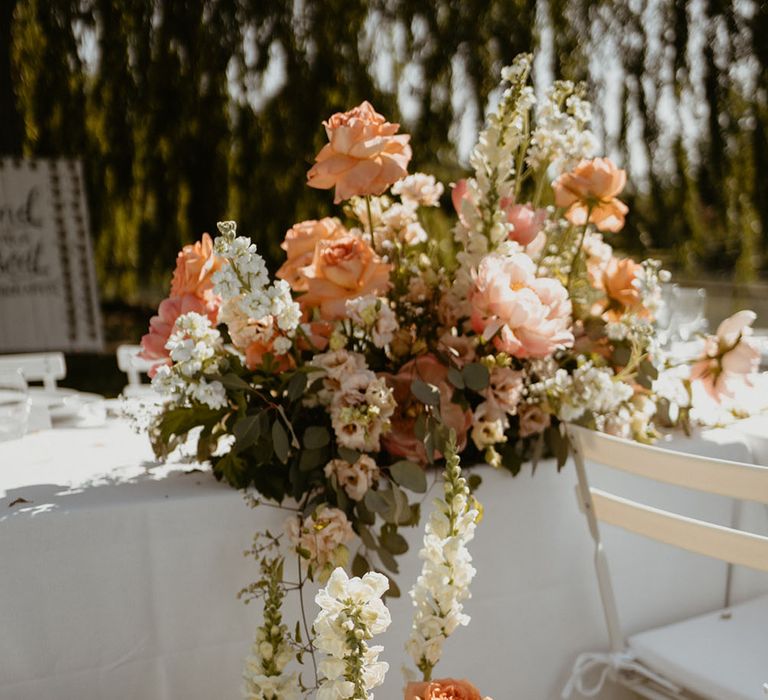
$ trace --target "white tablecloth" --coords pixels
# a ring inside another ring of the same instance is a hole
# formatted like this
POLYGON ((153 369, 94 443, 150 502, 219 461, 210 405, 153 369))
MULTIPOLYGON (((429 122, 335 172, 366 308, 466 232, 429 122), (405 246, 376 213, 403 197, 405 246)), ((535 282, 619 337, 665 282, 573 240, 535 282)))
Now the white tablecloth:
MULTIPOLYGON (((258 620, 258 606, 245 606, 235 598, 238 590, 256 577, 256 564, 242 555, 256 529, 280 526, 285 514, 270 508, 248 509, 240 495, 190 464, 157 465, 143 436, 134 435, 126 425, 115 421, 100 429, 46 431, 0 445, 0 695, 3 700, 134 700, 216 700, 239 697, 241 667, 258 620)), ((480 468, 485 515, 472 546, 478 572, 467 609, 474 620, 450 640, 437 674, 470 678, 495 699, 555 700, 578 651, 605 648, 606 638, 591 561, 591 540, 574 496, 575 474, 570 463, 559 475, 551 462, 542 462, 532 479, 529 466, 516 480, 504 472, 480 468)), ((624 625, 629 633, 722 606, 726 566, 715 561, 667 548, 609 528, 606 535, 624 625)), ((686 512, 729 524, 733 504, 595 468, 593 480, 600 485, 632 489, 652 505, 680 505, 686 512)), ((768 465, 768 417, 723 431, 712 431, 685 442, 686 450, 768 465)), ((407 659, 402 649, 410 624, 410 602, 405 598, 391 603, 394 624, 382 639, 392 670, 378 698, 402 698, 400 667, 407 659)), ((411 547, 397 579, 402 589, 410 587, 420 566, 416 554, 421 531, 407 532, 411 547)), ((740 571, 735 592, 737 600, 768 588, 767 577, 740 571)), ((766 527, 766 511, 746 513, 758 527, 766 527)))

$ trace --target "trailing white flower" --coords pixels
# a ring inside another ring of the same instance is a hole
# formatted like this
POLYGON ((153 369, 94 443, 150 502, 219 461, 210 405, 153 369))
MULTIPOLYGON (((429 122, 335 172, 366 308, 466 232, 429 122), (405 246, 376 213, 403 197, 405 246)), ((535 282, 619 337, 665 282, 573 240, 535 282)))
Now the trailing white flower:
POLYGON ((313 624, 315 635, 314 644, 317 649, 327 655, 317 666, 322 679, 316 695, 317 700, 372 700, 373 695, 370 691, 382 684, 389 665, 377 659, 383 647, 366 644, 372 637, 385 631, 391 623, 390 614, 381 598, 390 586, 386 576, 371 571, 362 577, 349 578, 342 568, 337 568, 332 573, 325 588, 319 591, 314 600, 321 609, 313 624))
POLYGON ((174 365, 159 367, 152 381, 154 388, 160 393, 171 400, 182 403, 193 401, 205 404, 214 409, 224 407, 227 401, 226 392, 220 381, 207 379, 210 375, 219 374, 226 362, 226 358, 220 333, 211 324, 207 316, 192 312, 179 316, 165 346, 174 365))
POLYGON ((472 540, 480 514, 477 503, 471 496, 465 480, 462 475, 453 432, 445 451, 446 463, 444 475, 444 499, 438 499, 426 525, 423 546, 419 555, 423 562, 421 573, 410 593, 416 610, 409 639, 406 648, 425 680, 429 680, 433 669, 441 657, 444 641, 461 625, 467 625, 471 618, 463 612, 463 602, 470 597, 470 584, 476 572, 466 545, 472 540))
POLYGON ((297 672, 288 673, 285 668, 296 655, 288 642, 288 629, 282 621, 281 609, 284 596, 282 585, 282 558, 262 560, 263 581, 265 586, 263 618, 263 624, 258 628, 250 655, 246 658, 243 676, 242 696, 248 700, 299 700, 302 696, 297 672))

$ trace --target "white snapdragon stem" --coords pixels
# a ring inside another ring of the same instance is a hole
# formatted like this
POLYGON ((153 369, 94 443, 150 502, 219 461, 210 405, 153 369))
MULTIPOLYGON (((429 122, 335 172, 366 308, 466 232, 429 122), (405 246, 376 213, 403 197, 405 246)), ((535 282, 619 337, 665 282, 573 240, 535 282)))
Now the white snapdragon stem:
POLYGON ((321 609, 314 623, 315 638, 314 643, 317 650, 327 655, 318 665, 322 679, 316 695, 317 700, 337 700, 342 697, 351 700, 372 700, 373 696, 369 691, 382 684, 389 665, 377 659, 383 647, 367 645, 367 641, 386 630, 391 622, 391 617, 381 598, 390 586, 386 576, 371 571, 362 577, 349 578, 340 566, 331 575, 325 588, 320 590, 315 599, 321 609))
POLYGON ((411 634, 406 647, 418 669, 422 672, 424 680, 430 680, 433 669, 440 659, 444 642, 459 625, 467 625, 471 618, 463 612, 463 601, 470 597, 469 587, 476 572, 471 563, 472 559, 466 546, 474 536, 475 527, 480 517, 479 507, 471 496, 466 482, 461 473, 460 462, 456 448, 455 435, 452 431, 445 453, 446 461, 444 476, 444 499, 438 499, 427 523, 420 557, 424 561, 422 571, 410 593, 416 610, 413 621, 411 634))
POLYGON ((296 656, 288 641, 288 630, 282 621, 281 610, 284 594, 282 586, 282 558, 262 561, 262 570, 266 587, 264 599, 263 624, 258 628, 251 655, 247 657, 243 674, 243 697, 249 700, 298 700, 301 696, 300 686, 297 674, 285 672, 287 665, 296 656))

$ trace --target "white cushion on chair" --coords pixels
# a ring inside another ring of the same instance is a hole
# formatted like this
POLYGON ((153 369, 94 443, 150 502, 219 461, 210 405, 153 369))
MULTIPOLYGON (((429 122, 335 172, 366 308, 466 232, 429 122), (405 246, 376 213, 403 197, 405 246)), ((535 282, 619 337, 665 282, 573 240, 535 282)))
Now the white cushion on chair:
POLYGON ((712 700, 766 700, 762 685, 768 681, 768 594, 725 610, 711 613, 635 635, 628 640, 629 646, 635 657, 679 686, 712 700))

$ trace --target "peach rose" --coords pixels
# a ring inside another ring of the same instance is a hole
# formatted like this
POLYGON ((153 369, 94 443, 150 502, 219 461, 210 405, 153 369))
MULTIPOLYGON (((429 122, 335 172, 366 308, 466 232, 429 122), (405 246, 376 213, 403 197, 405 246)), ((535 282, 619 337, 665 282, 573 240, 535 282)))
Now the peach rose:
POLYGON ((492 340, 497 349, 518 357, 544 357, 550 354, 557 348, 571 346, 574 341, 571 325, 571 303, 566 290, 560 282, 554 279, 535 277, 535 264, 526 253, 516 253, 511 255, 491 254, 483 258, 474 276, 474 287, 468 296, 471 307, 471 322, 473 329, 487 340, 492 340))
POLYGON ((404 700, 484 700, 475 686, 465 679, 461 680, 447 678, 424 682, 411 682, 406 686, 404 700))
POLYGON ((623 189, 626 183, 626 172, 616 167, 609 158, 596 158, 591 160, 582 160, 572 171, 561 174, 552 184, 555 196, 555 204, 566 209, 565 218, 574 225, 581 226, 587 223, 587 217, 600 231, 617 232, 623 227, 628 207, 616 197, 623 189))
POLYGON ((308 285, 308 291, 298 299, 303 309, 319 308, 322 317, 327 320, 336 320, 346 317, 346 300, 370 294, 379 295, 386 293, 389 288, 389 274, 392 266, 383 262, 366 242, 354 234, 347 233, 331 240, 322 240, 317 243, 312 263, 303 269, 308 285))
POLYGON ((748 376, 758 371, 761 357, 760 349, 752 338, 752 324, 757 316, 752 310, 743 310, 724 320, 719 326, 715 335, 706 337, 703 357, 692 366, 691 380, 699 382, 710 396, 719 401, 723 398, 734 398, 741 387, 753 385, 748 376))
POLYGON ((193 244, 185 245, 178 254, 171 286, 170 297, 181 297, 186 294, 193 294, 210 302, 213 297, 212 289, 213 285, 212 278, 213 273, 221 267, 222 261, 213 252, 213 241, 208 233, 203 233, 202 240, 193 244))
POLYGON ((335 187, 335 204, 355 196, 380 195, 391 185, 407 175, 407 167, 412 155, 408 135, 396 135, 400 124, 392 124, 374 110, 371 104, 366 101, 357 107, 345 113, 336 113, 324 124, 329 141, 316 156, 315 164, 308 173, 308 186, 326 190, 335 187))
POLYGON ((309 220, 295 224, 286 234, 285 239, 281 246, 287 255, 287 260, 276 273, 277 278, 287 280, 294 291, 306 291, 308 284, 302 268, 311 265, 316 245, 319 241, 335 239, 346 233, 346 229, 337 218, 326 217, 320 220, 309 220))
POLYGON ((192 293, 187 293, 180 297, 171 297, 164 300, 159 305, 158 314, 150 319, 149 330, 141 339, 141 357, 148 360, 157 360, 157 364, 148 373, 153 377, 158 367, 163 364, 170 364, 169 352, 165 346, 173 330, 178 317, 187 313, 193 312, 205 315, 215 324, 218 310, 209 306, 204 300, 192 293))
POLYGON ((602 285, 610 299, 619 304, 624 308, 637 310, 641 305, 642 300, 639 291, 634 284, 638 273, 641 269, 641 265, 628 258, 621 259, 613 257, 604 271, 602 285))
POLYGON ((277 371, 282 372, 292 368, 296 365, 293 357, 289 354, 277 355, 274 349, 274 341, 281 336, 276 336, 267 341, 262 339, 254 340, 245 348, 246 366, 249 370, 254 370, 263 365, 265 356, 270 353, 273 357, 273 361, 277 371))
POLYGON ((423 463, 427 462, 424 444, 415 436, 415 425, 418 414, 423 410, 423 405, 411 394, 411 384, 415 378, 437 387, 440 393, 440 412, 445 426, 455 429, 459 451, 463 450, 466 445, 467 432, 472 422, 472 412, 462 408, 451 400, 453 389, 447 379, 448 368, 444 365, 432 354, 425 354, 415 358, 403 365, 397 375, 383 374, 388 384, 392 387, 397 406, 391 421, 391 431, 382 437, 382 445, 391 454, 423 463))

